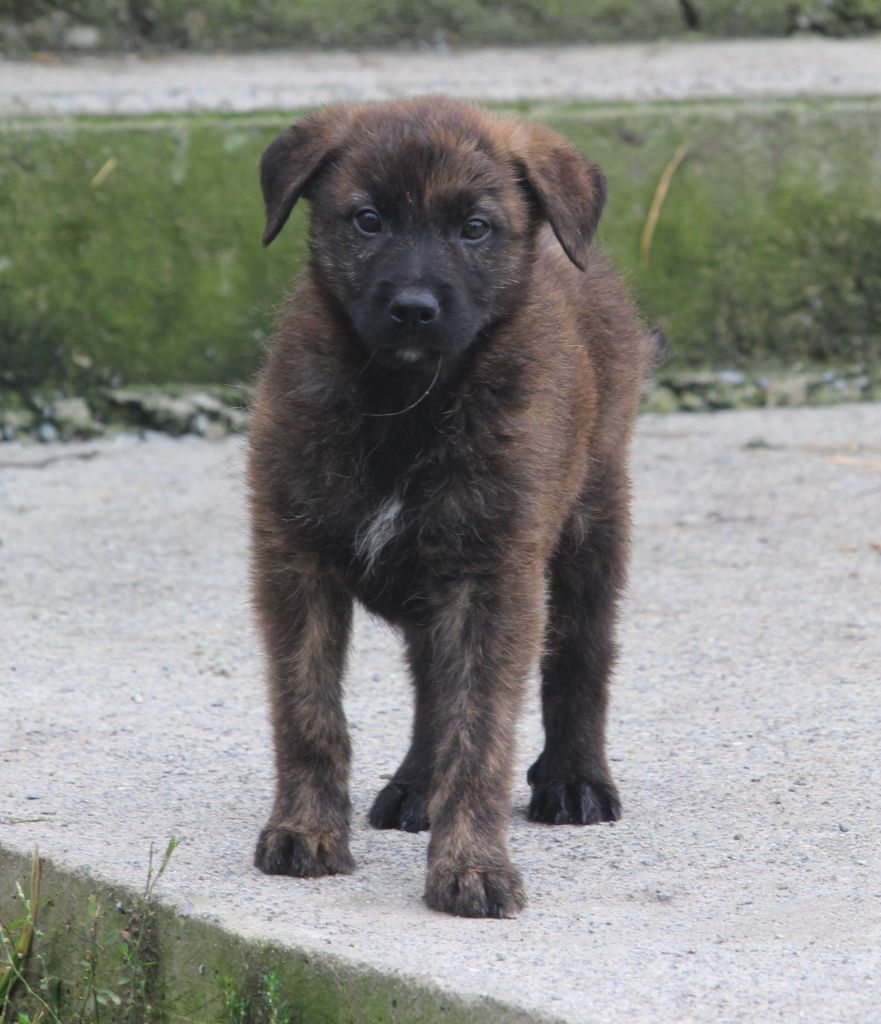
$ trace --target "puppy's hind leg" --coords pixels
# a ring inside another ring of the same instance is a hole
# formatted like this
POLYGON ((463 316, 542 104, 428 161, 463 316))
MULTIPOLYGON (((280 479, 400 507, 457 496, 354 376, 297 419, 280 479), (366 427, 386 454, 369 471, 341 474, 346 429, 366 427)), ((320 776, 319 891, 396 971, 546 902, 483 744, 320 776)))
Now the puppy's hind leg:
POLYGON ((528 813, 529 820, 554 824, 585 824, 619 819, 621 810, 617 791, 612 781, 606 757, 605 738, 609 679, 615 655, 614 633, 617 601, 625 580, 629 529, 629 486, 624 470, 615 468, 596 480, 568 521, 551 564, 550 595, 546 648, 541 667, 545 749, 527 773, 533 790, 528 813))
POLYGON ((391 780, 377 795, 369 815, 369 824, 375 829, 397 829, 409 832, 418 832, 429 829, 428 803, 433 745, 432 712, 432 693, 426 683, 425 663, 430 654, 426 631, 417 627, 408 627, 406 635, 407 650, 415 691, 415 704, 411 743, 407 754, 391 780))

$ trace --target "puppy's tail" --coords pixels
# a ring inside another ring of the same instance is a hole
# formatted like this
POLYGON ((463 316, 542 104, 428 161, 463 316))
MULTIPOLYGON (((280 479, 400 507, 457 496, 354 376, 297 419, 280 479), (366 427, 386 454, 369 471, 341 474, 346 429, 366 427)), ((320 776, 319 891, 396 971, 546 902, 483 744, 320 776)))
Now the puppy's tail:
POLYGON ((655 326, 644 335, 644 347, 646 363, 646 372, 653 372, 665 362, 671 352, 663 331, 655 326))

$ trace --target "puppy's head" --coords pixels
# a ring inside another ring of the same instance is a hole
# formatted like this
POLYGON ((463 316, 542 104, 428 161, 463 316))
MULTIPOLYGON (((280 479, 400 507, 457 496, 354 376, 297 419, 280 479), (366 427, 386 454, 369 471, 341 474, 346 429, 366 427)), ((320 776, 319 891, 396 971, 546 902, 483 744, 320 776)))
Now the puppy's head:
POLYGON ((299 121, 279 136, 262 155, 261 178, 267 216, 264 245, 275 239, 300 196, 311 200, 310 248, 313 272, 348 317, 361 344, 382 363, 400 368, 434 366, 438 356, 454 357, 462 353, 485 328, 512 312, 523 297, 539 225, 548 221, 567 257, 581 270, 606 197, 602 172, 553 131, 510 118, 495 117, 469 105, 437 96, 387 104, 328 107, 299 121))

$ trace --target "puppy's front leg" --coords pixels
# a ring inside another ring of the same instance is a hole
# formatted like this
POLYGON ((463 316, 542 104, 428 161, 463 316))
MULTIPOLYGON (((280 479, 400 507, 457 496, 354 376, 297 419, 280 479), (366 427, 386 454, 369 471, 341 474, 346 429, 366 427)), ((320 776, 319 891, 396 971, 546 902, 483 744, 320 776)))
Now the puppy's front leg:
POLYGON ((255 537, 254 563, 255 599, 266 646, 277 773, 277 787, 273 809, 256 845, 255 865, 265 873, 310 876, 351 872, 355 868, 348 844, 350 805, 347 788, 351 749, 342 705, 341 680, 352 616, 352 600, 337 582, 307 567, 264 535, 255 537))
POLYGON ((423 660, 413 668, 423 674, 422 685, 431 696, 434 737, 429 807, 431 827, 425 900, 431 908, 467 917, 513 917, 526 904, 522 878, 508 857, 506 835, 510 803, 510 780, 515 724, 528 672, 539 649, 542 625, 541 572, 506 578, 481 577, 451 586, 428 628, 423 660))

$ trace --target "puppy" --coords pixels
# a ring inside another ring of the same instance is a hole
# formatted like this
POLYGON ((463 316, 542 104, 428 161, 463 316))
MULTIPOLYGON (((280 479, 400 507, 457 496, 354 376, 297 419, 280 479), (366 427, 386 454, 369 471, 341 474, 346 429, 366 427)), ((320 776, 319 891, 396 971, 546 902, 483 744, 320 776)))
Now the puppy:
POLYGON ((602 253, 590 245, 607 193, 602 171, 551 130, 437 96, 379 105, 328 107, 297 122, 268 146, 261 163, 267 245, 279 234, 298 198, 310 200, 309 263, 278 325, 258 387, 249 452, 254 597, 267 655, 277 774, 275 804, 257 845, 255 863, 264 873, 309 876, 350 872, 349 742, 342 703, 342 682, 354 599, 401 630, 416 695, 410 750, 369 813, 373 827, 431 831, 425 899, 431 908, 469 917, 513 917, 526 903, 521 876, 508 857, 506 833, 515 724, 530 669, 540 659, 545 746, 528 773, 531 821, 582 824, 618 819, 621 805, 608 768, 604 737, 616 602, 625 578, 629 525, 628 446, 642 386, 656 347, 602 253))

